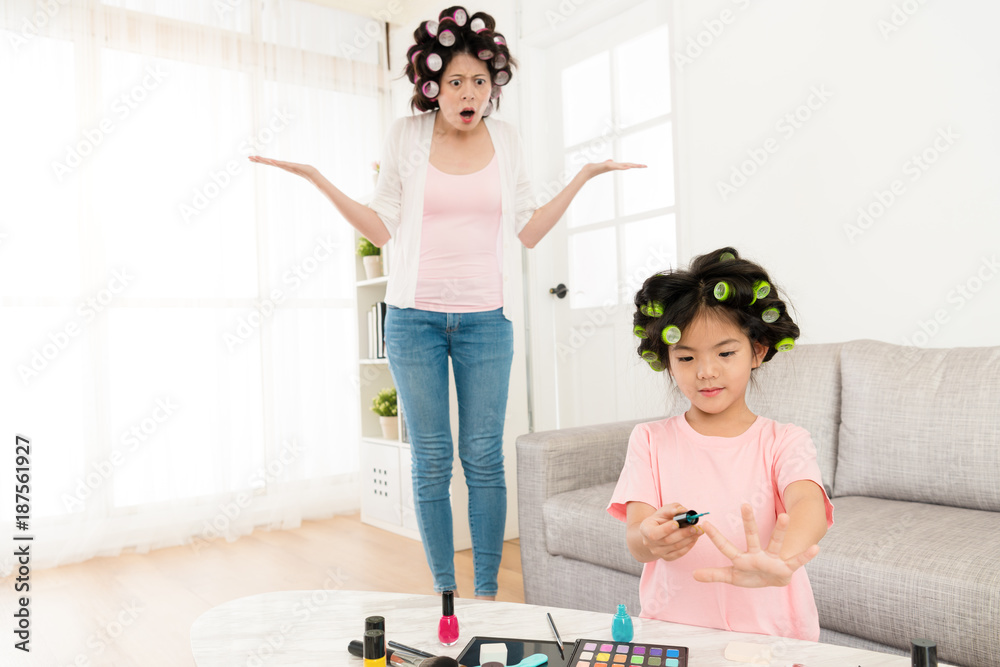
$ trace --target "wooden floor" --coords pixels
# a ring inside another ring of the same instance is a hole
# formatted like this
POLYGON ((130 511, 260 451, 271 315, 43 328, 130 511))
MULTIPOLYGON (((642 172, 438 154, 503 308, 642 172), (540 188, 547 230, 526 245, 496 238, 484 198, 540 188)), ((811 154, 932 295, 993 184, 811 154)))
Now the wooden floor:
MULTIPOLYGON (((358 515, 305 523, 297 530, 269 532, 257 531, 230 544, 220 539, 196 550, 190 546, 158 550, 145 554, 93 559, 84 563, 31 573, 32 650, 30 656, 11 649, 13 642, 8 629, 0 654, 0 664, 63 667, 71 665, 93 666, 177 667, 194 665, 189 646, 189 630, 195 619, 210 608, 233 599, 264 592, 281 590, 338 589, 434 593, 421 543, 362 524, 358 515)), ((519 545, 515 540, 505 542, 499 580, 498 600, 524 602, 519 545)), ((473 596, 472 551, 456 552, 455 565, 459 596, 473 596)), ((9 624, 11 581, 5 581, 1 608, 9 624)))

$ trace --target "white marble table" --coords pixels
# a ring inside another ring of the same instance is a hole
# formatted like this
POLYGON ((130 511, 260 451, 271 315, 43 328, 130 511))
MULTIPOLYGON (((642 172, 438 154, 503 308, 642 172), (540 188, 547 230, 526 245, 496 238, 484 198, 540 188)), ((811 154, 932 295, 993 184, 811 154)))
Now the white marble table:
MULTIPOLYGON (((362 638, 365 616, 384 615, 388 639, 435 654, 456 657, 474 635, 549 640, 553 638, 544 613, 551 612, 564 643, 569 645, 578 638, 611 639, 612 607, 607 614, 513 603, 458 599, 454 600, 461 633, 458 643, 451 647, 441 647, 436 636, 441 607, 439 596, 350 591, 303 590, 267 593, 234 600, 210 609, 196 620, 191 629, 191 646, 197 667, 255 667, 287 665, 302 667, 361 667, 362 661, 346 652, 349 641, 362 638)), ((771 644, 774 667, 798 663, 810 667, 905 667, 911 664, 909 658, 832 645, 757 635, 743 634, 634 618, 635 642, 688 646, 690 667, 730 666, 742 664, 725 660, 724 649, 731 640, 771 644)))

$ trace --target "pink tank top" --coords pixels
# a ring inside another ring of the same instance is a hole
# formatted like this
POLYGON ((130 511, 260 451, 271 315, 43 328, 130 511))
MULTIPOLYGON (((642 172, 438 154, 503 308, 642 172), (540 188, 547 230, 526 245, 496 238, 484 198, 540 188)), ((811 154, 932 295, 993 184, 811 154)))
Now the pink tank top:
POLYGON ((494 310, 503 306, 503 292, 501 242, 501 226, 502 208, 498 159, 495 153, 489 164, 480 171, 463 175, 445 174, 428 163, 424 200, 419 263, 415 296, 415 308, 423 310, 458 313, 494 310))

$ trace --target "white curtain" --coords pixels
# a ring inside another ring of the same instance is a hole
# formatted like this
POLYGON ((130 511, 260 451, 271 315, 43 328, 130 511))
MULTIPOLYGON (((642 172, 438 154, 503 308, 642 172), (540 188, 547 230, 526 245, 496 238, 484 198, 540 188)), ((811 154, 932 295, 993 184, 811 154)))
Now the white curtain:
MULTIPOLYGON (((354 284, 358 277, 352 230, 325 199, 301 178, 247 161, 250 153, 313 164, 347 193, 362 200, 374 185, 371 170, 385 126, 385 28, 378 20, 295 0, 8 0, 0 4, 0 146, 0 325, 3 363, 0 367, 1 470, 8 486, 15 468, 15 434, 30 438, 30 521, 21 535, 34 535, 33 567, 49 567, 121 551, 235 538, 259 526, 283 528, 359 507, 358 327, 354 284)), ((0 505, 0 521, 13 527, 17 510, 11 496, 0 505)), ((9 574, 14 561, 0 558, 0 573, 9 574)))

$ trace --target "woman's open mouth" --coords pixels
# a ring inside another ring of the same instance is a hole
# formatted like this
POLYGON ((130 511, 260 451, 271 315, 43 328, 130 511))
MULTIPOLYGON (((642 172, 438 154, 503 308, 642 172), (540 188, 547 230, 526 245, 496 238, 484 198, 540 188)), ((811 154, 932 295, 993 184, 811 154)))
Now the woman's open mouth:
POLYGON ((461 117, 462 117, 464 122, 471 122, 474 117, 476 113, 475 108, 467 107, 460 112, 461 117))

